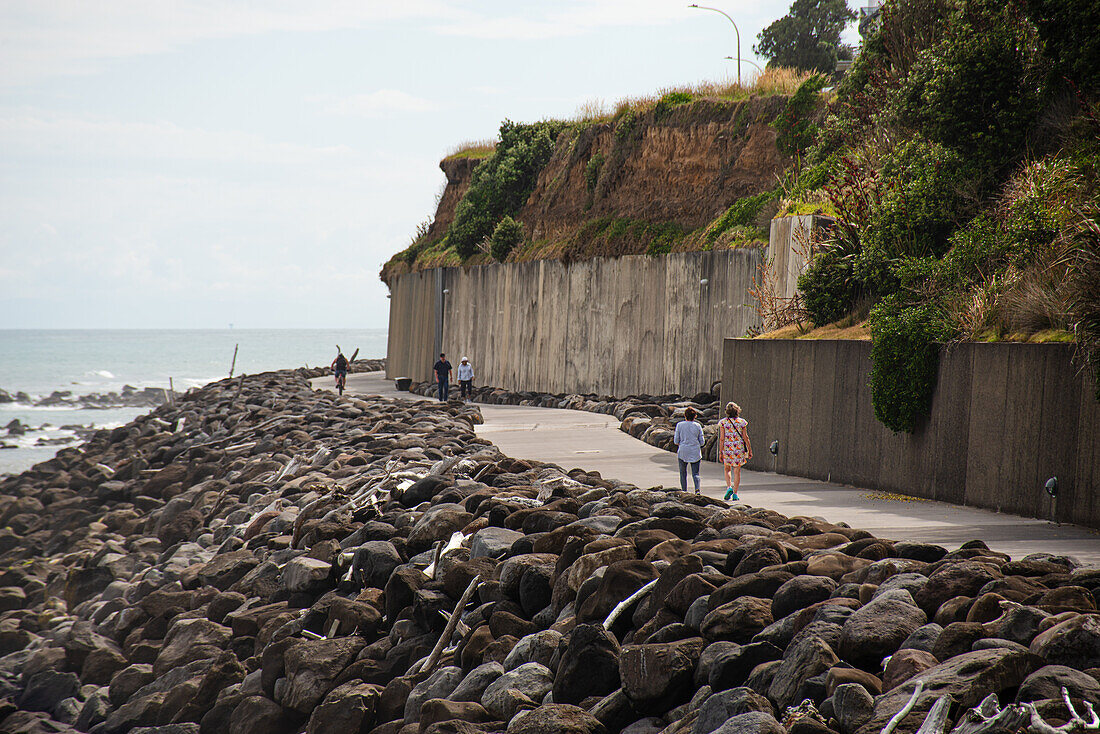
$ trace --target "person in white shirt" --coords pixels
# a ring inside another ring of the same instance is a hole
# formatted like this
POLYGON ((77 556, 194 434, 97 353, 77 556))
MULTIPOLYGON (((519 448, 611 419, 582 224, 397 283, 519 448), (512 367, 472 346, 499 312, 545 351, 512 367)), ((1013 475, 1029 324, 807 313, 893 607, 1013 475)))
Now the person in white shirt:
POLYGON ((676 424, 674 435, 674 442, 678 447, 677 455, 679 468, 681 490, 687 493, 686 470, 690 465, 694 484, 695 493, 700 495, 700 464, 702 456, 702 450, 705 440, 701 425, 695 419, 697 414, 695 410, 689 407, 685 412, 685 420, 681 421, 676 424))
POLYGON ((457 369, 457 377, 460 387, 460 396, 466 399, 472 396, 472 381, 474 378, 474 373, 467 357, 463 357, 460 364, 457 369))

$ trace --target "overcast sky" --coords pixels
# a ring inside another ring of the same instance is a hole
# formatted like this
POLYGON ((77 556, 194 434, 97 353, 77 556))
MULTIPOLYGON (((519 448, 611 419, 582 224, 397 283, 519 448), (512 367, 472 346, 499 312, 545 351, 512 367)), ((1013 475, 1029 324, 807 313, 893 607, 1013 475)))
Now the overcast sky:
MULTIPOLYGON (((588 99, 614 100, 730 74, 734 43, 733 27, 720 15, 661 0, 562 0, 489 2, 333 0, 3 0, 0 4, 0 328, 317 327, 386 327, 388 302, 377 272, 386 258, 406 246, 417 224, 430 215, 444 179, 437 162, 459 141, 494 137, 501 120, 570 116, 588 99)), ((788 0, 716 0, 740 25, 742 55, 748 57, 759 29, 787 11, 788 0)))

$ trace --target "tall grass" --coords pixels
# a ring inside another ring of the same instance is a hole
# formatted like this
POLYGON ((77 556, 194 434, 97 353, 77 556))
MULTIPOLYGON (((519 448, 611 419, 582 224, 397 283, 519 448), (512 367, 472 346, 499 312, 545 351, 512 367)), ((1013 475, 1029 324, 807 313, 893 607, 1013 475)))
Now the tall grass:
POLYGON ((609 105, 605 99, 593 98, 584 101, 578 108, 571 121, 578 122, 595 122, 608 120, 628 110, 638 113, 643 113, 653 108, 666 95, 674 93, 685 93, 696 99, 743 100, 754 96, 761 97, 793 94, 804 81, 810 77, 811 73, 788 68, 770 67, 763 72, 743 67, 742 81, 740 85, 734 76, 728 75, 719 80, 705 80, 696 83, 666 87, 647 95, 619 99, 614 105, 609 105))
POLYGON ((481 140, 470 140, 462 142, 450 148, 444 158, 485 158, 492 154, 496 148, 496 139, 483 139, 481 140))

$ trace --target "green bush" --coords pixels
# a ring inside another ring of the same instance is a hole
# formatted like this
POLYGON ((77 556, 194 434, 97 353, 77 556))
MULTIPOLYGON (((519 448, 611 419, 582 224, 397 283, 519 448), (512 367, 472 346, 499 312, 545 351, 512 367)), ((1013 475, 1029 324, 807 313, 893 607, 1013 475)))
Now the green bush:
POLYGON ((999 170, 1017 160, 1024 151, 1023 143, 1038 110, 1039 100, 1038 44, 1034 28, 1018 13, 1013 5, 1002 0, 965 0, 959 3, 939 41, 921 52, 894 102, 901 119, 934 142, 953 148, 983 167, 999 170))
POLYGON ((718 218, 708 226, 704 234, 704 242, 713 245, 722 234, 734 227, 754 227, 756 223, 756 218, 767 203, 775 199, 777 195, 775 191, 767 191, 751 196, 738 199, 718 218))
POLYGON ((870 208, 869 219, 861 234, 861 250, 855 262, 855 273, 869 293, 881 296, 895 291, 898 282, 893 269, 903 257, 940 256, 949 249, 949 237, 959 220, 965 219, 971 202, 967 196, 971 178, 958 152, 914 136, 895 147, 882 162, 881 175, 883 185, 880 197, 870 208))
POLYGON ((642 237, 648 236, 650 238, 647 247, 646 254, 650 256, 657 256, 670 253, 675 245, 684 237, 685 232, 681 226, 673 222, 668 222, 660 224, 645 224, 639 233, 642 237))
POLYGON ((894 432, 912 432, 929 415, 939 367, 939 347, 936 342, 948 336, 942 312, 934 304, 908 305, 895 293, 882 301, 871 311, 870 322, 872 338, 871 394, 876 418, 894 432))
POLYGON ((693 98, 691 94, 687 92, 678 91, 664 94, 656 104, 654 108, 654 114, 656 119, 660 119, 677 107, 691 102, 693 98))
POLYGON ((820 101, 820 92, 826 84, 826 77, 819 75, 814 75, 801 84, 788 101, 784 109, 772 124, 777 131, 776 145, 779 150, 791 156, 799 155, 814 143, 818 129, 813 120, 813 113, 820 101))
POLYGON ((1066 78, 1079 89, 1087 90, 1100 88, 1100 32, 1100 4, 1093 0, 1024 0, 1028 14, 1037 27, 1039 35, 1044 43, 1044 54, 1049 61, 1049 83, 1061 86, 1066 78))
POLYGON ((585 179, 586 189, 590 197, 594 193, 599 176, 600 171, 604 163, 605 158, 602 152, 596 152, 587 162, 585 168, 585 179))
POLYGON ((505 215, 496 226, 490 238, 490 253, 497 261, 504 261, 512 250, 524 240, 524 227, 522 223, 518 222, 510 216, 505 215))
POLYGON ((814 324, 820 326, 834 322, 844 317, 852 310, 859 291, 859 285, 853 273, 854 256, 850 253, 844 254, 839 247, 829 247, 816 254, 798 279, 798 287, 803 295, 803 302, 814 324))
POLYGON ((478 244, 493 232, 496 225, 503 216, 517 213, 532 191, 537 181, 538 175, 551 156, 555 140, 568 123, 557 121, 545 121, 532 124, 520 124, 505 120, 500 129, 500 140, 493 154, 474 169, 469 189, 456 207, 454 219, 448 231, 448 241, 464 259, 477 252, 478 244))
POLYGON ((627 142, 632 136, 636 128, 637 120, 637 116, 633 109, 629 107, 625 107, 621 112, 617 114, 614 123, 614 136, 617 143, 622 144, 627 142))

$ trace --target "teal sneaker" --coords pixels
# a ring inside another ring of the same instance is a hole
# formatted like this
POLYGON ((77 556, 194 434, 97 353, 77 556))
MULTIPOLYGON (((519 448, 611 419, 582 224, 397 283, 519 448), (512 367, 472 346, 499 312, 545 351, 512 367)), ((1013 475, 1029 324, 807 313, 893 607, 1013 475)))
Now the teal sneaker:
POLYGON ((733 497, 734 497, 734 492, 732 487, 727 487, 727 491, 724 496, 724 499, 728 501, 729 500, 733 497))

